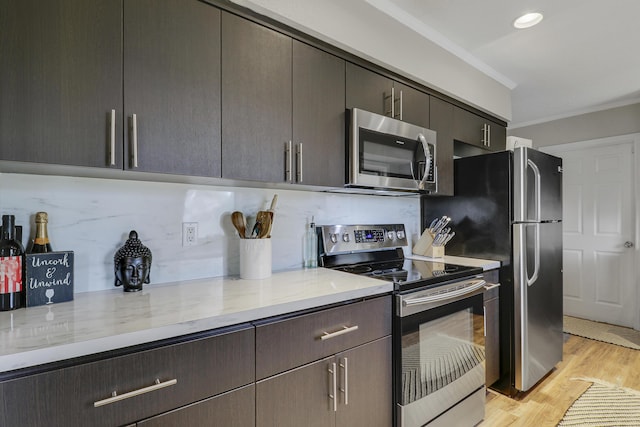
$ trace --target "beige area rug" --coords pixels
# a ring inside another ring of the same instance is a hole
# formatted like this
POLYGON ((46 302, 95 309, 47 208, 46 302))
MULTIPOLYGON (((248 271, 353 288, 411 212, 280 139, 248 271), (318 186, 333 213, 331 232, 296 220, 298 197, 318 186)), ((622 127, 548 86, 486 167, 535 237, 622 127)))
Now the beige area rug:
POLYGON ((591 339, 605 342, 633 349, 640 350, 640 332, 630 328, 622 327, 568 316, 564 316, 563 323, 563 330, 567 333, 591 339))
POLYGON ((594 383, 572 404, 557 427, 576 426, 595 426, 599 427, 640 426, 640 391, 619 387, 596 379, 584 378, 574 378, 574 380, 588 381, 594 383))

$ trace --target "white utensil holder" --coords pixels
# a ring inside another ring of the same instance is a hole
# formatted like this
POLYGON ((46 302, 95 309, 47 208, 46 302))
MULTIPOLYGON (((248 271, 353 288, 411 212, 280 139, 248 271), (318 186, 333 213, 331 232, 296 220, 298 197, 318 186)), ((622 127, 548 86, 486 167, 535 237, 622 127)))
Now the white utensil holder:
POLYGON ((430 232, 427 227, 413 248, 413 253, 417 255, 425 256, 431 258, 443 258, 445 254, 444 246, 433 246, 435 235, 430 232))
POLYGON ((272 273, 272 247, 270 238, 265 238, 259 239, 240 239, 240 279, 262 279, 270 277, 272 273))

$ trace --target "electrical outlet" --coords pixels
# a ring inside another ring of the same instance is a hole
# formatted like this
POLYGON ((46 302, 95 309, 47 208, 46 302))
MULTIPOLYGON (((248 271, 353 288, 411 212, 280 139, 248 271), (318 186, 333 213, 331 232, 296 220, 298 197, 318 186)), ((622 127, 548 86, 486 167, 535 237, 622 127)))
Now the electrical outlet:
POLYGON ((192 246, 197 244, 198 236, 198 222, 183 222, 182 225, 182 246, 192 246))

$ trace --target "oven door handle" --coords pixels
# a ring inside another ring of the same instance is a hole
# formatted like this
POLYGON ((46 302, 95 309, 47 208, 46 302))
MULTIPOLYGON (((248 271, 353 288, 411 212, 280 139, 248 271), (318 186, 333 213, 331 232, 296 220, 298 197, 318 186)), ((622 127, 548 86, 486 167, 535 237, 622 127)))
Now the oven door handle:
POLYGON ((441 294, 431 295, 423 297, 419 297, 410 299, 406 299, 402 301, 402 305, 406 307, 416 305, 443 301, 456 298, 470 294, 485 286, 487 281, 483 280, 477 280, 471 285, 467 287, 453 291, 441 294))

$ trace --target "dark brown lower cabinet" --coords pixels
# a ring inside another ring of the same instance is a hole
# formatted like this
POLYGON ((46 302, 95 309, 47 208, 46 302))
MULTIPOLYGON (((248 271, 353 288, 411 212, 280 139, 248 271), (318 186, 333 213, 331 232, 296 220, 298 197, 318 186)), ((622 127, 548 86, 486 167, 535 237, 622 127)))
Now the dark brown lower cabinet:
POLYGON ((392 425, 392 386, 391 337, 388 336, 283 373, 258 382, 256 386, 256 427, 332 427, 387 427, 392 425))
POLYGON ((255 388, 253 384, 181 408, 138 422, 137 427, 165 427, 188 426, 229 427, 255 427, 255 388))
MULTIPOLYGON (((222 332, 212 330, 212 335, 174 344, 169 344, 156 348, 82 364, 6 381, 0 384, 0 391, 4 408, 4 426, 102 426, 109 427, 126 425, 210 398, 240 387, 253 384, 255 380, 255 350, 254 328, 248 324, 245 329, 222 332), (125 399, 114 401, 107 400, 115 393, 125 399)), ((192 415, 192 411, 184 411, 186 419, 192 415)), ((198 425, 185 422, 173 425, 198 425)))

